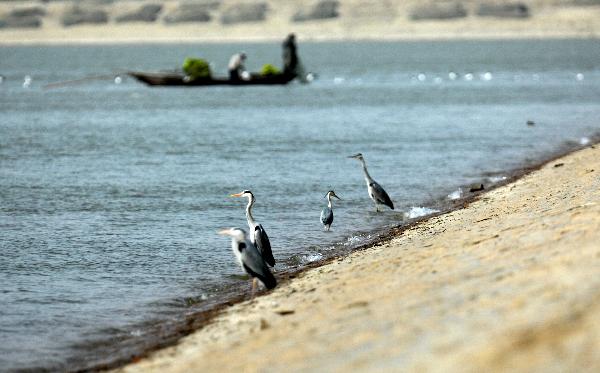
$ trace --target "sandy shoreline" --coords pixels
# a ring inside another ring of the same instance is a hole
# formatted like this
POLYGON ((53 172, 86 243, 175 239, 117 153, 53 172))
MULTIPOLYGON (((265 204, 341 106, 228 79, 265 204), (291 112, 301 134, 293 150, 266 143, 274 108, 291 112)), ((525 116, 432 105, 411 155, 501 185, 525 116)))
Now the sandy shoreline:
MULTIPOLYGON (((73 5, 68 2, 52 2, 46 5, 47 13, 44 17, 42 26, 38 28, 0 28, 0 45, 124 43, 174 43, 280 41, 290 32, 296 32, 300 42, 313 41, 370 40, 431 40, 470 39, 595 38, 600 37, 600 6, 551 6, 543 2, 534 3, 531 18, 519 19, 478 17, 473 14, 475 5, 469 3, 470 14, 463 19, 411 21, 408 14, 420 2, 379 2, 365 3, 358 0, 345 0, 341 2, 339 18, 295 23, 289 20, 296 8, 301 7, 301 1, 283 3, 269 0, 270 12, 266 20, 259 22, 251 22, 227 25, 220 23, 217 18, 209 22, 172 24, 166 24, 159 20, 152 23, 137 22, 117 23, 113 20, 120 14, 140 6, 140 1, 122 1, 104 7, 111 20, 105 24, 86 24, 63 27, 60 20, 65 10, 73 5)), ((9 14, 14 7, 39 6, 37 2, 0 3, 0 14, 9 14)), ((165 2, 163 13, 167 13, 177 8, 177 2, 165 2)))
POLYGON ((149 371, 229 371, 242 369, 246 371, 282 370, 290 371, 359 369, 364 370, 400 369, 404 371, 457 371, 504 370, 599 371, 600 323, 596 315, 600 307, 600 146, 584 149, 551 162, 523 178, 488 193, 465 208, 436 217, 411 228, 389 241, 304 273, 268 294, 228 308, 202 329, 181 340, 177 345, 155 352, 148 358, 121 368, 120 372, 149 371))

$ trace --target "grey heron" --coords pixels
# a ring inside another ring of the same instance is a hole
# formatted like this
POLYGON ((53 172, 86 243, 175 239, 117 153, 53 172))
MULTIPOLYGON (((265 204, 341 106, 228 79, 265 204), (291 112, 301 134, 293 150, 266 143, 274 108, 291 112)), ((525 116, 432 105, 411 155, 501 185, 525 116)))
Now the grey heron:
POLYGON ((329 230, 334 218, 331 198, 334 197, 340 200, 341 200, 335 193, 332 189, 326 194, 327 202, 328 200, 328 205, 322 209, 320 217, 322 223, 326 229, 328 232, 329 230))
POLYGON ((249 240, 245 231, 239 227, 220 230, 218 234, 231 237, 232 241, 232 249, 237 260, 243 271, 249 275, 252 279, 252 291, 253 295, 256 287, 256 280, 260 281, 267 289, 272 289, 276 287, 277 283, 276 279, 270 271, 255 245, 249 240))
POLYGON ((364 158, 362 154, 359 153, 352 156, 347 157, 349 158, 358 159, 361 163, 363 168, 364 176, 368 189, 368 193, 370 197, 374 202, 376 206, 376 210, 379 211, 379 205, 385 205, 393 210, 394 206, 389 196, 383 188, 376 181, 372 179, 368 172, 364 158))
POLYGON ((250 190, 245 190, 236 194, 232 194, 231 197, 244 197, 248 198, 248 203, 246 207, 246 216, 249 229, 249 234, 251 242, 255 244, 266 263, 272 267, 275 265, 275 260, 272 253, 270 241, 266 232, 262 226, 255 221, 252 215, 252 208, 255 201, 255 198, 253 194, 250 190))

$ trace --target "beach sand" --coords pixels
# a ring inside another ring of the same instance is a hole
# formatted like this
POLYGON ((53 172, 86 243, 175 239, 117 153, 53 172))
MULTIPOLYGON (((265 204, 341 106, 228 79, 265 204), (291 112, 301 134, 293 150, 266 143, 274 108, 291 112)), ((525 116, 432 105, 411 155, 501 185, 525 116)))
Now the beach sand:
MULTIPOLYGON (((163 3, 163 9, 158 20, 152 23, 137 22, 115 23, 118 16, 139 8, 143 4, 154 4, 149 0, 122 0, 115 2, 83 2, 84 7, 103 10, 108 14, 109 22, 105 24, 86 24, 63 27, 60 20, 63 14, 73 6, 73 2, 52 2, 42 5, 47 13, 40 28, 0 28, 0 45, 21 44, 110 43, 167 42, 213 42, 280 41, 290 32, 296 32, 300 41, 347 40, 495 39, 513 38, 596 38, 600 36, 600 6, 575 6, 568 1, 559 4, 551 1, 533 0, 529 1, 532 16, 528 18, 497 18, 476 16, 478 1, 462 1, 469 13, 467 17, 458 19, 415 21, 410 19, 411 10, 423 3, 417 0, 399 1, 340 0, 339 17, 305 22, 292 22, 291 18, 296 11, 306 6, 306 2, 301 0, 265 0, 269 8, 265 21, 230 24, 221 24, 219 17, 219 10, 215 11, 212 20, 208 22, 165 24, 162 19, 177 8, 179 3, 175 1, 163 3)), ((20 1, 16 2, 0 2, 0 15, 9 14, 12 9, 42 6, 38 1, 20 1)), ((222 9, 238 0, 222 0, 222 9)))
POLYGON ((422 222, 383 243, 302 273, 269 293, 226 309, 203 328, 184 338, 177 345, 154 352, 148 357, 121 368, 118 372, 287 371, 384 371, 392 368, 398 371, 579 371, 600 372, 600 211, 600 147, 595 145, 553 161, 519 180, 484 194, 466 207, 422 222))

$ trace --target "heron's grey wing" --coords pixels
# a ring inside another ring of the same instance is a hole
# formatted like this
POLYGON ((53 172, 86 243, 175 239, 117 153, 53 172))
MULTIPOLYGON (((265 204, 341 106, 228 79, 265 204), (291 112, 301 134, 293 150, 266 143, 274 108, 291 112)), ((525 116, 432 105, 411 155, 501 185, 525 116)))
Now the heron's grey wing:
POLYGON ((321 213, 321 221, 323 225, 331 225, 333 221, 333 213, 332 209, 327 206, 328 207, 323 208, 323 209, 321 213))
POLYGON ((270 271, 262 257, 255 246, 248 245, 245 250, 243 250, 241 255, 243 268, 250 276, 258 278, 263 283, 267 289, 273 289, 277 284, 276 279, 270 271))
POLYGON ((275 260, 273 256, 271 248, 270 241, 266 232, 260 224, 255 227, 254 236, 254 241, 260 253, 267 264, 271 266, 271 267, 275 265, 275 260))
POLYGON ((369 183, 372 188, 373 196, 376 201, 381 204, 385 205, 389 207, 390 207, 393 211, 394 207, 393 203, 390 198, 386 192, 378 183, 373 181, 373 182, 369 183))

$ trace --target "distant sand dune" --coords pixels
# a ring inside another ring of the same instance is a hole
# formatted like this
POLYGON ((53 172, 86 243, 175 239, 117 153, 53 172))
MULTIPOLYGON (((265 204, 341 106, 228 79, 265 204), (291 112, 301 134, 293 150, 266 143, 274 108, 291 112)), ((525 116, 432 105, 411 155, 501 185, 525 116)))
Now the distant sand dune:
POLYGON ((0 44, 81 42, 86 43, 176 41, 182 42, 264 40, 279 40, 289 32, 296 32, 302 40, 387 39, 513 38, 580 37, 598 37, 600 33, 600 1, 591 0, 547 1, 538 0, 514 2, 525 6, 527 17, 509 16, 523 13, 506 11, 503 16, 493 17, 494 9, 487 8, 487 16, 481 16, 481 5, 499 3, 485 0, 456 0, 460 7, 447 6, 447 1, 430 2, 413 0, 342 0, 324 3, 295 0, 286 1, 270 0, 204 0, 195 2, 177 1, 162 2, 162 8, 156 15, 156 21, 147 16, 144 21, 121 22, 127 15, 136 14, 145 5, 157 4, 150 0, 125 0, 112 2, 93 1, 71 2, 6 1, 0 3, 0 44), (107 23, 96 24, 84 23, 63 27, 64 15, 75 6, 82 11, 96 11, 96 18, 105 13, 108 19, 107 23), (26 27, 37 24, 31 18, 19 21, 18 16, 11 15, 14 9, 42 8, 47 14, 29 16, 40 20, 41 27, 26 27), (428 19, 428 15, 463 9, 467 15, 443 20, 428 19), (233 12, 240 3, 257 5, 242 12, 233 12), (417 21, 410 18, 418 11, 426 16, 417 21), (432 11, 427 10, 431 3, 442 4, 432 11), (301 23, 292 21, 299 14, 303 15, 301 23), (597 4, 578 7, 574 4, 597 4), (192 11, 191 6, 195 15, 183 16, 192 11), (228 11, 235 16, 224 17, 228 11))

